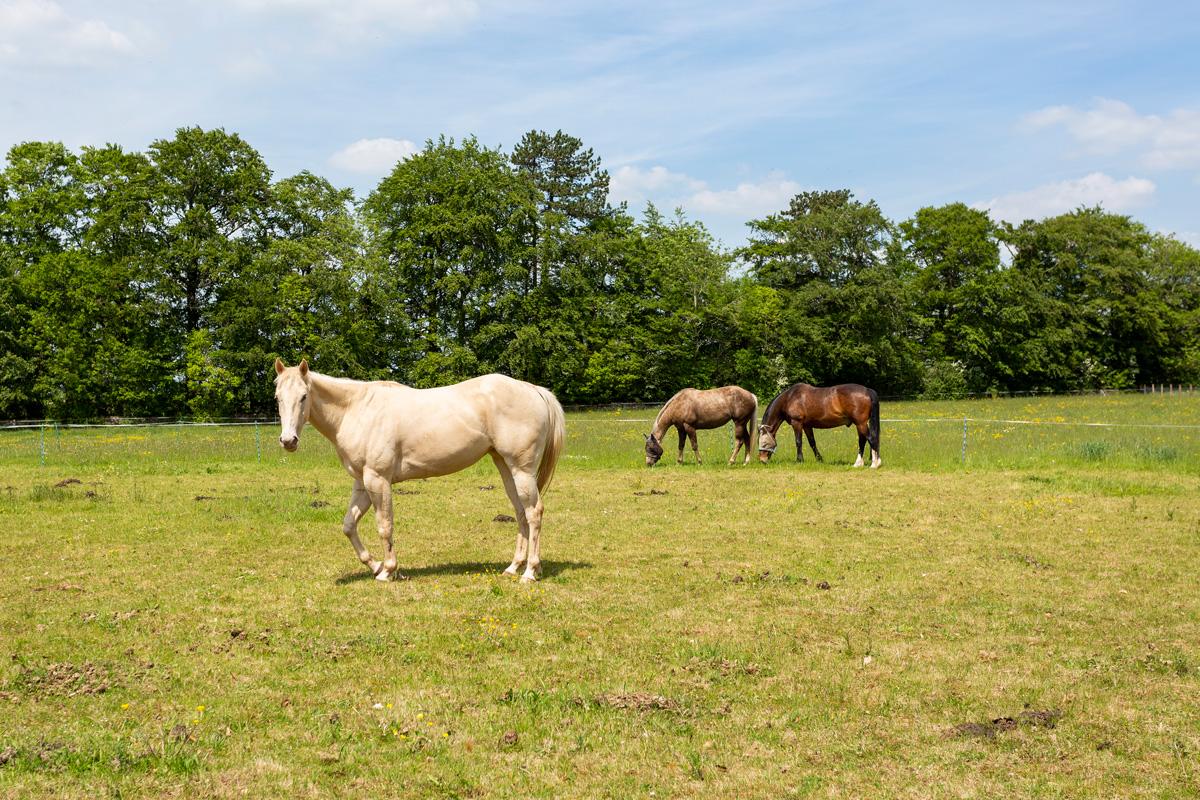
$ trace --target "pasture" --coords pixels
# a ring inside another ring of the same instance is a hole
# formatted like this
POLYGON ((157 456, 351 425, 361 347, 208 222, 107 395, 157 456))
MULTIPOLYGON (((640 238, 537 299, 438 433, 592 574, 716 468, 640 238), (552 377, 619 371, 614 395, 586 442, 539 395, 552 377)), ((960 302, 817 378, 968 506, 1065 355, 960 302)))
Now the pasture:
MULTIPOLYGON (((792 436, 784 433, 772 464, 728 467, 730 428, 700 433, 705 465, 676 467, 673 433, 658 468, 642 467, 642 440, 653 411, 568 413, 568 444, 546 502, 542 582, 525 587, 499 574, 509 560, 516 526, 494 518, 512 512, 489 461, 449 478, 401 484, 395 488, 396 534, 404 582, 372 581, 339 531, 350 484, 325 441, 309 427, 295 455, 279 451, 276 426, 248 427, 0 431, 0 797, 986 797, 1200 797, 1200 428, 1200 398, 1114 396, 883 404, 882 470, 851 470, 856 440, 849 429, 816 432, 826 463, 795 464, 792 436)), ((359 529, 373 552, 378 544, 370 514, 359 529)))

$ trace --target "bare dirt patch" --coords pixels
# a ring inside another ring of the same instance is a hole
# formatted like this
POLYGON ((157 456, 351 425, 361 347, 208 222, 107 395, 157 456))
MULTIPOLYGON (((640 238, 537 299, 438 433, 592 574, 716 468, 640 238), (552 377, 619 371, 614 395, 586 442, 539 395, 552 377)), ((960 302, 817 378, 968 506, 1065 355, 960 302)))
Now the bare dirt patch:
POLYGON ((960 723, 945 732, 949 738, 994 738, 998 733, 1011 731, 1023 726, 1028 727, 1050 729, 1055 728, 1062 715, 1061 709, 1031 710, 1026 709, 1015 717, 1007 716, 995 718, 989 721, 960 723))
POLYGON ((516 518, 514 516, 506 514, 497 514, 492 521, 498 523, 511 523, 516 522, 516 518))
POLYGON ((83 484, 79 478, 69 477, 61 480, 54 485, 55 488, 62 488, 70 485, 83 484))
POLYGON ((623 693, 610 692, 597 695, 594 701, 599 705, 612 708, 641 711, 659 710, 676 711, 681 707, 678 702, 664 696, 645 692, 623 693))
POLYGON ((636 496, 664 496, 670 493, 666 490, 659 490, 653 488, 647 491, 638 491, 632 492, 636 496))
POLYGON ((22 666, 16 684, 24 693, 33 696, 51 696, 68 697, 103 694, 115 684, 110 672, 106 667, 90 662, 80 665, 64 662, 50 664, 43 668, 38 668, 22 666))

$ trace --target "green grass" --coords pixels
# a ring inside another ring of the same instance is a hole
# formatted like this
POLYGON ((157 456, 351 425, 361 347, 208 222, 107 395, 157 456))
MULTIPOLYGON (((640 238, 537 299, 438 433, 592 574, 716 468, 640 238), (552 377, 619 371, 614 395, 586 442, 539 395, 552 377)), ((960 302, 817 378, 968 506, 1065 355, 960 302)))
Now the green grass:
POLYGON ((525 588, 497 574, 510 558, 515 528, 491 518, 510 511, 490 465, 397 489, 397 530, 405 582, 378 584, 362 571, 339 529, 349 482, 325 442, 308 429, 298 454, 279 453, 273 428, 262 428, 260 462, 251 428, 48 431, 45 466, 39 466, 37 434, 0 434, 0 797, 632 797, 1200 797, 1200 594, 1200 456, 1188 430, 968 424, 968 463, 959 461, 963 418, 1196 424, 1200 404, 1188 398, 1115 397, 884 405, 884 419, 947 418, 958 422, 884 423, 884 470, 852 470, 852 431, 818 433, 827 463, 796 465, 786 441, 771 466, 724 467, 728 430, 702 434, 706 465, 641 467, 642 412, 570 415, 568 452, 547 498, 543 582, 525 588), (1037 723, 1041 711, 1060 712, 1052 728, 1037 723))

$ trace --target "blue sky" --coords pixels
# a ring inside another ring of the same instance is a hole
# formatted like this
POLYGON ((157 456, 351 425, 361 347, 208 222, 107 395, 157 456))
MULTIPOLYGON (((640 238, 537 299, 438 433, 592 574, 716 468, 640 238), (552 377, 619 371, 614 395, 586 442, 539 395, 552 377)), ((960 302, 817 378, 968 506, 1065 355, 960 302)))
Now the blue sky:
POLYGON ((172 3, 0 0, 0 148, 31 139, 60 140, 75 148, 114 142, 137 150, 187 124, 236 130, 261 152, 280 178, 306 168, 365 195, 392 166, 431 137, 476 135, 485 144, 510 148, 527 129, 566 130, 594 149, 612 174, 613 196, 639 211, 648 199, 667 209, 680 205, 730 246, 744 241, 746 220, 781 209, 798 190, 847 187, 899 221, 923 206, 963 200, 1015 221, 1098 203, 1200 245, 1200 6, 1183 2, 899 2, 581 3, 522 0, 177 0, 172 3))

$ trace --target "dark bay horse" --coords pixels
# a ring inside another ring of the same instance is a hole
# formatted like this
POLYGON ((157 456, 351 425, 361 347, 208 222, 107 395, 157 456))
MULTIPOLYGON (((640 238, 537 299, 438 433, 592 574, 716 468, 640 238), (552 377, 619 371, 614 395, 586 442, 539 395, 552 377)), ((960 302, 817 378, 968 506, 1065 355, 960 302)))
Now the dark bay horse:
POLYGON ((717 428, 732 420, 734 424, 735 446, 728 463, 733 464, 739 450, 744 446, 746 451, 744 463, 748 463, 752 448, 753 422, 757 415, 758 403, 754 394, 738 386, 727 386, 709 390, 683 389, 667 401, 657 416, 652 433, 646 437, 645 450, 647 466, 654 466, 663 455, 662 440, 669 428, 677 427, 679 439, 679 451, 677 463, 682 463, 686 436, 690 440, 698 465, 701 461, 696 436, 696 430, 717 428))
POLYGON ((823 460, 816 446, 813 429, 855 425, 859 434, 858 455, 855 467, 863 466, 863 445, 870 442, 873 468, 881 467, 879 399, 876 391, 857 384, 842 384, 824 389, 798 382, 774 398, 765 410, 759 430, 759 461, 767 463, 777 447, 775 435, 780 426, 786 422, 794 429, 798 461, 803 461, 802 434, 806 435, 817 461, 823 460))

